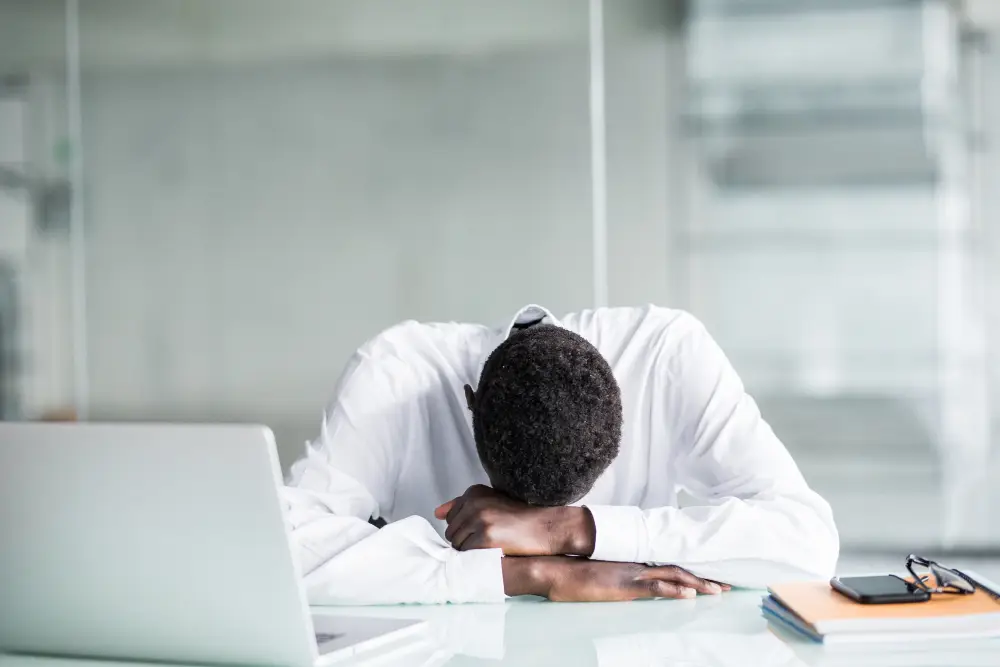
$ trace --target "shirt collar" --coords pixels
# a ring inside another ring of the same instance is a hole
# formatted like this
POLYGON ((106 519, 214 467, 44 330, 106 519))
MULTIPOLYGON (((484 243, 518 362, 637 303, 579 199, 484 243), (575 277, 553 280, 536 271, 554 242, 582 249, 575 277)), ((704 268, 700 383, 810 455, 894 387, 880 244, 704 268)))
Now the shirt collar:
POLYGON ((513 333, 528 326, 539 324, 546 324, 558 326, 562 326, 561 322, 546 308, 536 304, 529 304, 519 309, 506 326, 493 331, 478 366, 475 380, 477 388, 485 364, 491 353, 513 333))

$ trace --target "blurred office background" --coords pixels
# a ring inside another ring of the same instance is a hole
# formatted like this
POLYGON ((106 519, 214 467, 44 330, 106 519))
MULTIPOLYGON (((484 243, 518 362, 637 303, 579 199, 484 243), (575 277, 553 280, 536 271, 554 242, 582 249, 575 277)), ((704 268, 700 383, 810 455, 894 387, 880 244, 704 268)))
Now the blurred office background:
POLYGON ((833 503, 847 549, 949 548, 1000 552, 1000 521, 987 510, 1000 499, 994 442, 1000 429, 1000 190, 989 186, 1000 177, 1000 51, 990 45, 1000 26, 1000 3, 988 0, 282 0, 0 0, 0 416, 9 419, 138 419, 264 422, 275 430, 286 467, 314 433, 343 363, 363 340, 402 319, 504 322, 520 304, 540 302, 558 313, 601 305, 658 304, 686 308, 706 322, 812 483, 833 503))

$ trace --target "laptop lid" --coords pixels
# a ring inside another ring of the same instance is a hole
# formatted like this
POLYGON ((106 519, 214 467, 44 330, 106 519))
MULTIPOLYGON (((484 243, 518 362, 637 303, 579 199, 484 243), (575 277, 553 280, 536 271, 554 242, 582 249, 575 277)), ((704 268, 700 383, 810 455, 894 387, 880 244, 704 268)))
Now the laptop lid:
POLYGON ((125 424, 0 424, 0 650, 79 656, 201 663, 312 666, 317 656, 312 626, 296 560, 292 556, 278 493, 281 477, 273 436, 267 427, 125 424))

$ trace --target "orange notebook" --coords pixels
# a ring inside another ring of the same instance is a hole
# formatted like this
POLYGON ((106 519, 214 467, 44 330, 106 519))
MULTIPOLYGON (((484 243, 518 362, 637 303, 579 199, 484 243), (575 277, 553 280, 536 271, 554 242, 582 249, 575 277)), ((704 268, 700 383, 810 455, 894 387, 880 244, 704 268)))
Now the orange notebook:
POLYGON ((798 582, 774 585, 768 589, 772 597, 806 629, 823 638, 839 634, 865 634, 890 633, 894 634, 927 633, 938 635, 977 637, 1000 636, 1000 603, 994 595, 980 587, 971 595, 935 595, 927 602, 895 604, 866 605, 855 602, 833 590, 827 582, 798 582))

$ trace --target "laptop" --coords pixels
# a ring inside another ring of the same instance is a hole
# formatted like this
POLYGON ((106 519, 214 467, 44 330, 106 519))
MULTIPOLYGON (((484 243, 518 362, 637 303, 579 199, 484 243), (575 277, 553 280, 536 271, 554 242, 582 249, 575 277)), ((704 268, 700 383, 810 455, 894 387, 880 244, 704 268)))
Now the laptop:
POLYGON ((264 426, 199 425, 0 423, 0 651, 114 659, 284 667, 311 667, 402 642, 418 641, 427 624, 420 621, 311 615, 278 493, 282 480, 272 432, 264 426))

